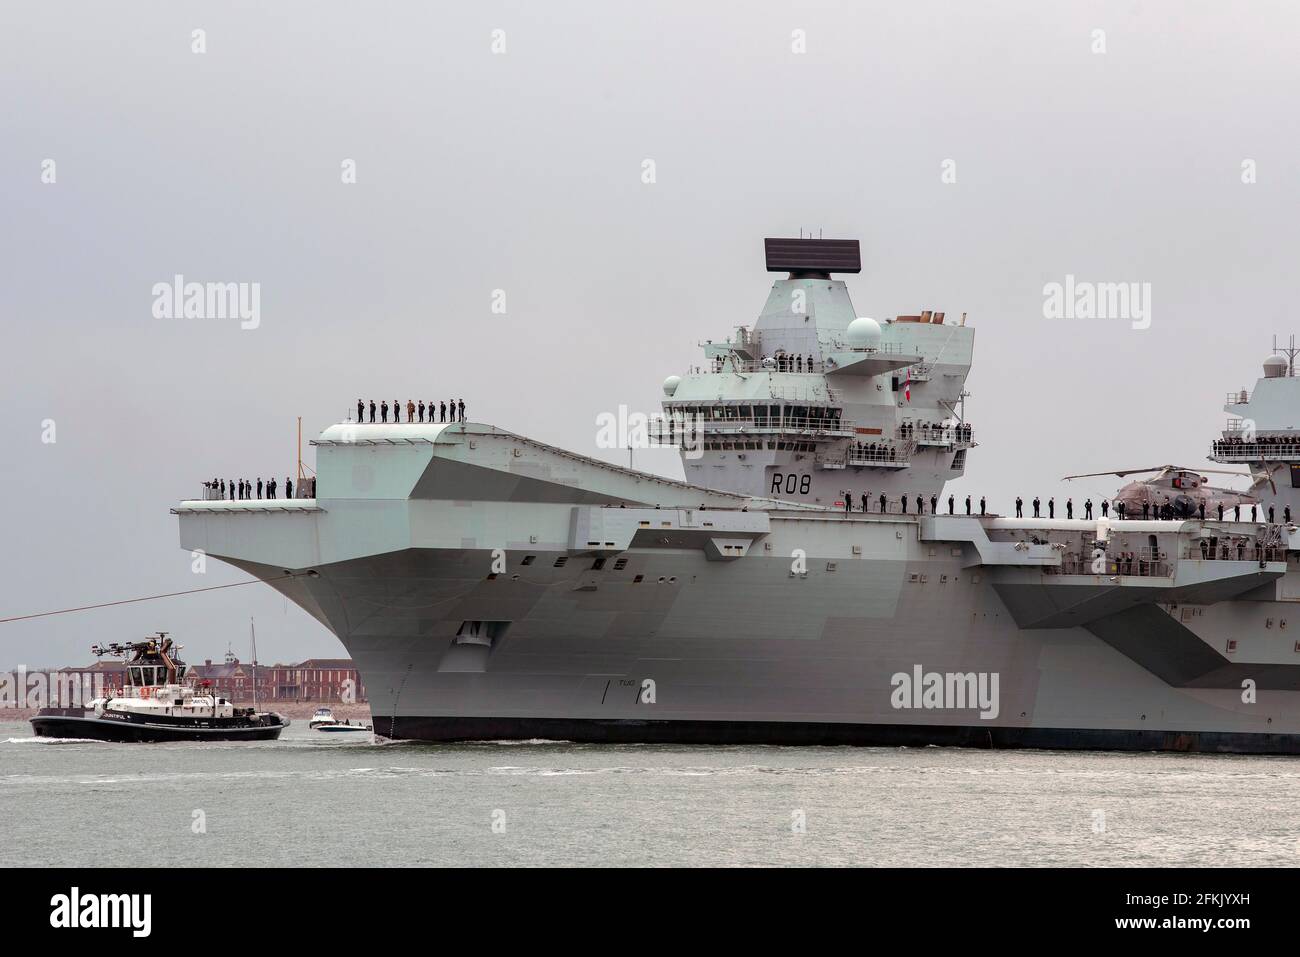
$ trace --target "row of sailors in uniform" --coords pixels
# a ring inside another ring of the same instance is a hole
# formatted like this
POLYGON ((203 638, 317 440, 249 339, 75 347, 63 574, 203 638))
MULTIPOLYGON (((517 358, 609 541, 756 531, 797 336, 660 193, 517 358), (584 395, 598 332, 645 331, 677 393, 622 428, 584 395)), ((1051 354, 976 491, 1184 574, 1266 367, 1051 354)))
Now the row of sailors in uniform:
POLYGON ((1239 437, 1216 440, 1212 443, 1215 454, 1262 454, 1266 451, 1285 454, 1300 454, 1300 435, 1290 434, 1286 435, 1267 436, 1257 435, 1252 441, 1246 441, 1239 437))
MULTIPOLYGON (((854 494, 850 491, 842 491, 846 513, 852 513, 854 506, 854 494)), ((870 513, 871 496, 869 492, 863 492, 860 496, 861 509, 862 513, 870 513)), ((890 501, 883 491, 879 497, 879 512, 888 513, 890 501)), ((924 514, 925 502, 923 496, 917 495, 914 500, 917 514, 924 514)), ((907 514, 910 503, 906 494, 898 499, 901 514, 907 514)), ((937 514, 938 504, 938 496, 932 494, 929 499, 931 514, 937 514)), ((972 497, 967 495, 965 499, 965 515, 972 515, 972 497)), ((951 494, 947 500, 948 514, 954 514, 955 498, 951 494)), ((986 500, 982 495, 979 500, 979 515, 986 515, 986 500)))
MULTIPOLYGON (((447 423, 449 409, 452 422, 465 422, 465 404, 462 399, 449 402, 435 403, 431 401, 427 404, 429 424, 439 421, 447 423)), ((426 404, 422 399, 418 404, 409 398, 406 405, 407 423, 425 423, 426 404)), ((389 406, 386 400, 379 403, 378 407, 373 399, 369 401, 369 423, 375 423, 377 407, 379 412, 379 422, 388 423, 389 406)), ((399 401, 395 399, 392 406, 393 422, 400 423, 402 407, 399 401)), ((357 404, 357 423, 365 422, 365 403, 359 398, 357 404)))
MULTIPOLYGON (((1163 520, 1175 519, 1174 509, 1167 499, 1154 508, 1155 518, 1163 520)), ((1118 500, 1113 504, 1117 517, 1122 520, 1127 518, 1126 502, 1118 500)), ((845 513, 853 511, 853 492, 843 490, 845 513)), ((860 495, 861 511, 867 514, 870 510, 870 493, 865 492, 860 495)), ((914 499, 916 514, 925 514, 925 498, 918 494, 914 499)), ((879 509, 881 513, 887 513, 890 501, 884 492, 879 497, 879 509)), ((1093 519, 1093 501, 1089 498, 1084 503, 1085 519, 1093 519)), ((938 514, 938 495, 929 496, 930 514, 938 514)), ((1040 518, 1041 501, 1036 496, 1032 502, 1033 518, 1040 518)), ((1142 504, 1142 519, 1149 519, 1153 510, 1149 501, 1142 504)), ((900 513, 907 514, 909 502, 906 494, 899 498, 900 513)), ((1099 506, 1103 517, 1109 517, 1110 504, 1108 500, 1102 500, 1099 506)), ((1016 518, 1023 518, 1023 498, 1016 497, 1016 518)), ((949 495, 947 501, 948 515, 955 514, 955 496, 949 495)), ((1066 503, 1066 519, 1073 519, 1074 506, 1070 497, 1066 503)), ((964 505, 966 515, 972 515, 972 496, 966 495, 964 505)), ((1048 498, 1048 519, 1054 519, 1055 505, 1054 498, 1048 498)), ((1270 504, 1267 513, 1268 524, 1275 524, 1275 508, 1270 504)), ((1238 502, 1234 507, 1234 521, 1241 521, 1242 506, 1238 502)), ((979 500, 979 515, 986 515, 986 499, 982 495, 979 500)), ((1288 504, 1283 511, 1283 521, 1288 525, 1291 521, 1291 511, 1288 504)), ((1250 522, 1257 521, 1257 506, 1252 504, 1250 508, 1250 522)), ((1224 505, 1219 501, 1216 515, 1221 522, 1224 517, 1224 505)), ((1200 520, 1205 519, 1205 504, 1203 499, 1198 506, 1200 520)))
MULTIPOLYGON (((278 483, 274 478, 265 481, 259 477, 255 484, 249 479, 233 480, 215 479, 203 483, 205 499, 226 500, 253 500, 255 491, 255 499, 277 499, 278 483)), ((299 492, 312 499, 315 495, 315 478, 308 477, 300 482, 299 492)), ((293 481, 289 478, 285 479, 285 499, 293 499, 293 481)))
MULTIPOLYGON (((806 359, 801 355, 790 355, 783 353, 779 353, 771 359, 777 372, 794 372, 798 373, 815 371, 815 362, 813 354, 809 354, 806 359)), ((727 357, 717 354, 714 358, 714 372, 721 372, 725 368, 727 357)), ((768 357, 763 357, 763 364, 767 361, 768 357)))
POLYGON ((950 432, 954 435, 957 441, 968 442, 972 434, 972 427, 966 423, 958 423, 946 426, 941 423, 920 422, 916 423, 905 421, 899 425, 899 434, 901 438, 914 438, 919 431, 922 439, 929 440, 941 440, 950 432))

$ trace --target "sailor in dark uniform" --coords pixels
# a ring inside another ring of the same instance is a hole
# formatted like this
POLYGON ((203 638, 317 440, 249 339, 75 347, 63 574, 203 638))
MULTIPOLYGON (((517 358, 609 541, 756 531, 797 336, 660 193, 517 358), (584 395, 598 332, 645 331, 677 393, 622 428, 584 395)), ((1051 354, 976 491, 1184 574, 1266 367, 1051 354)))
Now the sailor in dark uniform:
POLYGON ((1023 500, 1018 495, 1015 501, 1016 515, 1017 518, 1023 518, 1023 500))
POLYGON ((1073 509, 1072 498, 1067 498, 1066 508, 1067 520, 1073 519, 1073 509))
POLYGON ((880 510, 882 514, 886 513, 887 509, 887 499, 886 494, 882 492, 879 499, 880 503, 880 510))
POLYGON ((380 408, 381 414, 381 423, 387 423, 388 405, 386 400, 382 400, 380 408))
POLYGON ((373 399, 369 401, 369 422, 374 423, 376 419, 376 404, 373 399))
POLYGON ((980 503, 980 515, 982 516, 986 514, 986 501, 984 496, 981 496, 980 503))
POLYGON ((357 399, 357 422, 360 423, 363 421, 364 405, 362 399, 357 399))
POLYGON ((863 513, 867 513, 869 510, 869 493, 864 492, 861 496, 861 508, 863 513))
POLYGON ((948 507, 949 515, 954 514, 954 496, 950 494, 948 501, 948 507))
POLYGON ((971 496, 967 495, 965 498, 965 514, 970 517, 971 511, 971 496))
POLYGON ((423 400, 420 400, 417 407, 418 413, 418 420, 421 424, 424 422, 425 404, 423 400))

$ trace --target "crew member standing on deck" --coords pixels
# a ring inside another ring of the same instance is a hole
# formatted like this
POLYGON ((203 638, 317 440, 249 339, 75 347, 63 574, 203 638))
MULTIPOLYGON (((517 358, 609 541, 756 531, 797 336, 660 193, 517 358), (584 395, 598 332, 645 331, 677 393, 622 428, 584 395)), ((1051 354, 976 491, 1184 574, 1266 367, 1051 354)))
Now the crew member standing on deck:
POLYGON ((1049 497, 1048 505, 1049 513, 1049 519, 1054 519, 1054 497, 1049 497))
POLYGON ((1102 515, 1103 519, 1108 516, 1109 500, 1103 499, 1100 506, 1102 515))
POLYGON ((415 404, 412 400, 408 398, 407 409, 407 420, 408 424, 413 423, 416 409, 415 404))
POLYGON ((1033 518, 1040 518, 1040 499, 1036 495, 1032 502, 1033 508, 1033 518))
POLYGON ((980 515, 983 516, 986 514, 986 500, 984 496, 981 496, 980 503, 980 515))
POLYGON ((852 496, 848 491, 841 492, 844 496, 845 513, 847 514, 851 512, 852 496))
POLYGON ((381 414, 381 422, 386 424, 387 420, 388 406, 386 400, 382 400, 380 408, 381 414))
POLYGON ((418 420, 422 425, 424 421, 425 405, 424 400, 420 400, 418 404, 418 420))
POLYGON ((291 479, 287 478, 286 481, 286 491, 285 495, 286 499, 291 499, 293 496, 293 487, 291 479))
POLYGON ((948 501, 948 511, 949 515, 954 515, 954 496, 950 494, 948 501))
POLYGON ((880 503, 880 510, 882 514, 887 513, 887 499, 886 494, 882 492, 879 499, 880 503))
POLYGON ((375 422, 376 412, 376 404, 373 399, 369 401, 369 422, 373 424, 375 422))
POLYGON ((1084 506, 1085 508, 1085 519, 1093 519, 1093 509, 1090 497, 1085 500, 1084 506))
POLYGON ((1067 520, 1073 519, 1073 509, 1072 498, 1067 498, 1066 509, 1067 516, 1067 520))
POLYGON ((357 422, 360 423, 364 420, 364 408, 363 401, 359 398, 357 401, 357 422))
POLYGON ((1017 518, 1023 518, 1023 500, 1018 495, 1015 501, 1016 515, 1017 518))
POLYGON ((465 404, 461 398, 458 402, 459 419, 463 424, 465 420, 465 404))
POLYGON ((440 421, 444 423, 447 421, 446 418, 447 407, 445 402, 440 402, 440 421))
POLYGON ((968 494, 965 498, 965 514, 970 517, 971 514, 971 496, 968 494))
POLYGON ((861 509, 864 514, 869 511, 869 492, 864 492, 861 496, 861 509))
POLYGON ((263 497, 263 493, 264 485, 263 481, 260 477, 257 481, 257 497, 260 501, 263 497))

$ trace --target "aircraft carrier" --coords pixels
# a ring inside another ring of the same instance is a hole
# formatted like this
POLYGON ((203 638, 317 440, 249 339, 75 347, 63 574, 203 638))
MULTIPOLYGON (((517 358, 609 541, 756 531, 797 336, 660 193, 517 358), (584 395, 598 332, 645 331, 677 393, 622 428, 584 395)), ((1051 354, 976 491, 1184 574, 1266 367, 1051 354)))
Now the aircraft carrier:
MULTIPOLYGON (((1300 753, 1300 538, 1289 520, 1150 519, 1007 519, 947 498, 945 483, 961 475, 977 434, 964 415, 964 382, 972 361, 974 328, 930 310, 877 322, 857 317, 841 274, 861 271, 856 240, 766 240, 767 270, 780 274, 757 321, 723 341, 705 343, 702 365, 664 381, 664 412, 653 434, 681 447, 686 481, 678 482, 566 451, 487 423, 338 423, 317 438, 314 498, 243 501, 192 500, 177 504, 181 543, 258 576, 337 634, 366 678, 377 735, 434 741, 549 738, 593 742, 769 743, 1087 748, 1274 753, 1300 753)), ((1266 391, 1229 403, 1228 412, 1265 407, 1269 440, 1290 429, 1298 381, 1269 360, 1266 391)), ((1218 461, 1259 461, 1267 485, 1270 450, 1217 451, 1218 461)))

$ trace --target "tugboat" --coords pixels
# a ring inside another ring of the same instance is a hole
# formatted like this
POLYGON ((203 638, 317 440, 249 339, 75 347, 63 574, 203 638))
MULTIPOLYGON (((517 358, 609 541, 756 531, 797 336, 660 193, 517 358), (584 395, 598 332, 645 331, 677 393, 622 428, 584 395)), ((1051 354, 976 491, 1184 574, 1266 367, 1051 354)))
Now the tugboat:
POLYGON ((212 690, 207 682, 197 688, 187 666, 177 655, 180 649, 164 631, 143 641, 92 646, 91 650, 96 656, 113 655, 126 660, 124 687, 92 700, 82 708, 41 708, 31 720, 35 734, 40 737, 81 738, 120 742, 275 740, 290 722, 283 715, 256 711, 256 707, 238 708, 212 690))
POLYGON ((371 725, 361 723, 353 724, 350 720, 340 721, 335 717, 331 709, 327 707, 321 707, 316 710, 309 722, 309 729, 325 732, 369 732, 373 730, 371 725))

